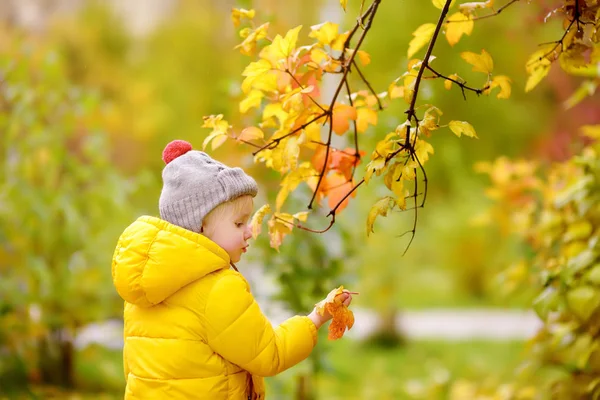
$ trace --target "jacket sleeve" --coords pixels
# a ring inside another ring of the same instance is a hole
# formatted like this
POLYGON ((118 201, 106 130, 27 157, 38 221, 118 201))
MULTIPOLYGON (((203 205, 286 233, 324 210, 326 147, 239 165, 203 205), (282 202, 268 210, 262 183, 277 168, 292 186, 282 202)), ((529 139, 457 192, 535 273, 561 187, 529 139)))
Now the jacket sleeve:
POLYGON ((208 344, 217 353, 227 360, 239 366, 254 375, 263 376, 273 376, 295 365, 309 356, 317 341, 316 325, 307 317, 296 316, 287 320, 274 329, 262 312, 251 293, 245 280, 239 276, 231 274, 220 278, 215 284, 208 297, 205 312, 208 344))

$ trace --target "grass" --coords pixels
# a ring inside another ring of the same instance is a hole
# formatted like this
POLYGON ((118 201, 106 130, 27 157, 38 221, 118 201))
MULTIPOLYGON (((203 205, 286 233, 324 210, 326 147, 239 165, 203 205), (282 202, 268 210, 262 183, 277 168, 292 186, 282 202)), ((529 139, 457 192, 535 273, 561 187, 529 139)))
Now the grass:
MULTIPOLYGON (((409 396, 407 392, 417 390, 421 384, 425 387, 464 378, 476 381, 495 379, 509 379, 512 372, 519 363, 524 344, 520 342, 436 342, 424 341, 410 342, 403 347, 393 348, 382 348, 351 340, 331 342, 323 340, 317 348, 328 352, 322 371, 308 383, 318 396, 313 400, 362 399, 383 400, 388 399, 401 400, 419 398, 409 396)), ((97 346, 90 346, 78 354, 76 367, 78 386, 82 389, 77 394, 62 392, 47 387, 39 398, 60 398, 76 400, 99 399, 123 399, 122 353, 97 346)), ((293 399, 301 378, 311 368, 308 360, 274 378, 267 379, 267 387, 270 399, 293 399)))
MULTIPOLYGON (((341 341, 330 344, 330 356, 324 370, 309 385, 318 395, 317 399, 333 400, 338 399, 370 399, 377 400, 391 399, 398 400, 419 398, 409 396, 407 392, 414 391, 420 386, 430 386, 436 383, 442 384, 459 379, 468 379, 473 381, 510 379, 511 374, 520 362, 524 346, 523 342, 432 342, 426 341, 410 342, 406 346, 397 348, 381 348, 352 341, 341 341)), ((308 366, 305 361, 299 366, 267 381, 270 393, 276 398, 290 398, 299 386, 298 372, 306 371, 308 366)))

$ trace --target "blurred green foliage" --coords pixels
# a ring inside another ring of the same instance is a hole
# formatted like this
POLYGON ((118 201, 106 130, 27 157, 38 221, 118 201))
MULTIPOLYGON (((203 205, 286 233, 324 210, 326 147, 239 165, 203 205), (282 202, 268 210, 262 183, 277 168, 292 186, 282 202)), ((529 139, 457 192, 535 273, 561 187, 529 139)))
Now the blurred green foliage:
POLYGON ((94 92, 73 84, 67 79, 63 58, 55 51, 38 48, 34 44, 16 41, 3 48, 0 57, 0 70, 2 75, 0 120, 2 164, 0 171, 0 305, 0 349, 10 356, 0 358, 0 387, 28 380, 72 385, 72 338, 77 329, 88 323, 120 315, 121 302, 110 285, 110 256, 118 224, 133 213, 129 198, 131 193, 137 189, 141 180, 124 176, 110 161, 111 151, 107 135, 97 123, 103 100, 94 92))

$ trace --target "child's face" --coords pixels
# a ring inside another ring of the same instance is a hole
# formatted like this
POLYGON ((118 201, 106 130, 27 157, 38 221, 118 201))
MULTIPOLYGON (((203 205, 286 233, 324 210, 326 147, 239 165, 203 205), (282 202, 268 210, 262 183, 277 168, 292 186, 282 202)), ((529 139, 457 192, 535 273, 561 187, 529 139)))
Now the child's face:
POLYGON ((210 232, 209 238, 225 250, 229 255, 232 262, 238 262, 241 258, 242 254, 246 252, 248 245, 248 241, 252 236, 251 230, 248 223, 252 210, 252 204, 236 212, 230 212, 226 213, 216 221, 213 222, 215 226, 205 226, 206 231, 210 232))

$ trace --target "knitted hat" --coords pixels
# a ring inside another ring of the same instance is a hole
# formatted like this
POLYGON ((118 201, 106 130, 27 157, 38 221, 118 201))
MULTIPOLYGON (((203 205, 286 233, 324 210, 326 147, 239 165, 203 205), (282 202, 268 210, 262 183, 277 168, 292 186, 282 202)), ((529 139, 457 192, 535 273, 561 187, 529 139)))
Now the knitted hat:
POLYGON ((204 218, 207 214, 220 204, 244 195, 256 196, 258 188, 254 179, 246 174, 241 168, 231 168, 213 159, 204 152, 193 150, 191 144, 182 140, 175 140, 167 145, 163 152, 163 160, 166 164, 162 172, 163 186, 159 202, 160 218, 173 224, 195 232, 199 232, 204 218))

